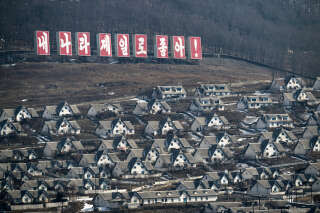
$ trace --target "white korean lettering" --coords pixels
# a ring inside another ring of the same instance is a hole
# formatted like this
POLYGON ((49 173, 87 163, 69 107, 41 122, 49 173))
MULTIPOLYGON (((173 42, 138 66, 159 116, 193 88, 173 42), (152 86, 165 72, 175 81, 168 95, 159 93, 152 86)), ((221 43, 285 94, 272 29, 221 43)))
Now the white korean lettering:
POLYGON ((138 38, 138 50, 140 50, 136 53, 139 55, 142 54, 147 54, 146 50, 144 50, 145 40, 143 37, 139 37, 141 38, 138 38))
POLYGON ((39 48, 42 48, 47 54, 48 52, 48 36, 46 32, 42 32, 43 35, 42 36, 37 38, 38 40, 38 44, 39 48))
POLYGON ((83 37, 80 37, 80 48, 79 46, 80 50, 80 51, 85 50, 85 54, 88 54, 88 48, 90 44, 90 42, 88 42, 88 38, 86 34, 83 34, 83 37))
POLYGON ((182 38, 180 37, 178 37, 178 42, 175 42, 175 51, 180 53, 180 57, 183 57, 184 55, 183 51, 185 47, 184 46, 182 40, 182 38))
POLYGON ((66 39, 62 39, 61 37, 60 42, 61 48, 66 48, 66 52, 68 55, 69 51, 69 46, 71 45, 71 41, 69 41, 68 33, 63 33, 63 34, 65 38, 66 39))
POLYGON ((122 36, 122 38, 120 38, 119 43, 120 49, 121 47, 122 55, 126 56, 128 55, 127 42, 127 38, 126 36, 122 36))
POLYGON ((110 37, 107 35, 105 35, 103 39, 102 38, 101 43, 100 50, 105 50, 109 56, 111 53, 111 46, 110 37))
POLYGON ((166 44, 166 39, 164 38, 160 38, 160 47, 157 49, 160 51, 160 55, 163 57, 165 57, 167 54, 167 48, 168 48, 166 44))

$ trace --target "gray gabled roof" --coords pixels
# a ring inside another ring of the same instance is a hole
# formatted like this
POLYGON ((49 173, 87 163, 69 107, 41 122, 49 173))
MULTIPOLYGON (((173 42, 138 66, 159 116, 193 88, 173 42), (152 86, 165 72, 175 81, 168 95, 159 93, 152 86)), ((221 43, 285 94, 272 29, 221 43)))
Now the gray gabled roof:
POLYGON ((113 140, 102 140, 98 148, 98 150, 103 150, 107 149, 112 150, 113 148, 113 140))
POLYGON ((147 129, 147 127, 155 131, 159 130, 160 122, 158 121, 148 121, 148 123, 146 127, 147 129))
POLYGON ((200 148, 208 148, 212 145, 213 145, 217 144, 217 140, 216 136, 204 136, 201 141, 199 145, 200 148))
POLYGON ((90 165, 91 164, 95 164, 96 162, 95 155, 97 154, 83 154, 79 163, 79 165, 86 166, 90 165))

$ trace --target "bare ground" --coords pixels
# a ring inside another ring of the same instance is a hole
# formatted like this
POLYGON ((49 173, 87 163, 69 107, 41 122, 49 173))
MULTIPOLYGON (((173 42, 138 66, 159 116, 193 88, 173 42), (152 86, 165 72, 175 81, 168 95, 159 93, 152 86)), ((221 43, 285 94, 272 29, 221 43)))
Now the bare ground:
POLYGON ((87 63, 76 64, 68 63, 46 62, 32 63, 28 62, 24 63, 20 63, 15 66, 9 67, 0 67, 0 108, 7 107, 14 107, 19 105, 32 106, 42 106, 48 104, 56 104, 60 101, 66 100, 72 103, 76 103, 120 97, 140 94, 150 90, 157 85, 170 85, 181 84, 187 87, 195 86, 201 83, 216 83, 223 82, 227 83, 234 82, 260 80, 270 80, 272 77, 271 70, 246 63, 229 59, 219 60, 210 58, 203 60, 200 65, 149 64, 109 64, 87 63), (109 92, 114 92, 114 95, 108 95, 109 92), (22 102, 23 99, 29 99, 25 102, 22 102))

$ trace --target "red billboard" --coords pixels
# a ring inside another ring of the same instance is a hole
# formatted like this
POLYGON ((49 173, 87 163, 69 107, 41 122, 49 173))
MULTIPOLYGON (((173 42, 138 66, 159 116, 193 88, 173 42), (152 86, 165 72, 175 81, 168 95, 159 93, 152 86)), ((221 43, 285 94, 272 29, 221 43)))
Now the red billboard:
POLYGON ((63 55, 72 56, 72 45, 71 32, 67 32, 61 31, 59 32, 58 33, 58 43, 57 41, 58 51, 59 55, 63 55))
POLYGON ((130 47, 129 38, 129 34, 117 34, 116 37, 116 52, 118 57, 130 57, 130 47))
POLYGON ((112 49, 111 38, 111 34, 109 33, 99 33, 97 36, 97 40, 98 52, 99 56, 104 56, 111 57, 112 55, 112 49))
POLYGON ((90 37, 90 33, 88 32, 77 32, 76 35, 76 40, 77 46, 76 44, 77 50, 77 54, 80 56, 90 56, 91 54, 90 37))
POLYGON ((172 47, 173 58, 178 59, 184 59, 186 58, 185 51, 185 41, 184 36, 172 36, 172 43, 171 49, 172 47))
POLYGON ((189 37, 188 42, 188 52, 189 58, 194 59, 202 60, 202 51, 201 38, 199 37, 189 37))
POLYGON ((37 55, 50 55, 50 46, 49 35, 49 31, 36 31, 35 36, 35 40, 37 55))
POLYGON ((155 57, 160 58, 168 58, 168 36, 164 35, 156 35, 155 42, 155 50, 154 48, 155 57))
POLYGON ((133 39, 134 41, 134 53, 135 57, 141 57, 146 58, 147 56, 147 35, 143 34, 135 34, 133 39))

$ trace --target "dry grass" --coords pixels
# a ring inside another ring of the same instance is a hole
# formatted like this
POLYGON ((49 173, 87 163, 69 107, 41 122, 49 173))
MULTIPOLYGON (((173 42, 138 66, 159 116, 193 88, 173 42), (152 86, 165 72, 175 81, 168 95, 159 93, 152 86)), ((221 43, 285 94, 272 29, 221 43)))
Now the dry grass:
POLYGON ((14 67, 1 67, 0 74, 0 107, 12 107, 20 105, 37 106, 42 106, 46 104, 56 104, 60 101, 66 100, 71 103, 75 103, 112 98, 143 93, 150 90, 157 85, 169 85, 182 84, 188 87, 197 85, 201 82, 233 82, 271 79, 271 71, 267 69, 248 64, 244 62, 239 62, 232 60, 224 60, 224 64, 218 64, 212 59, 206 59, 199 65, 150 64, 109 64, 87 63, 76 64, 68 63, 45 62, 37 63, 24 63, 18 64, 14 67), (116 94, 109 97, 108 92, 113 92, 116 94), (28 102, 21 102, 22 99, 28 99, 28 102))

